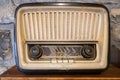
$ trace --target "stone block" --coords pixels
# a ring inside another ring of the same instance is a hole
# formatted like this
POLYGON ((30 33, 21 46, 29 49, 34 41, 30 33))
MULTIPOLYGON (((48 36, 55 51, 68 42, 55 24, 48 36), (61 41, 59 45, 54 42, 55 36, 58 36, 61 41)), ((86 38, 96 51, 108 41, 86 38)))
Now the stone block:
POLYGON ((4 73, 2 72, 5 71, 14 65, 15 65, 14 54, 15 50, 14 52, 14 24, 12 23, 7 24, 3 23, 5 24, 0 24, 0 73, 4 73))

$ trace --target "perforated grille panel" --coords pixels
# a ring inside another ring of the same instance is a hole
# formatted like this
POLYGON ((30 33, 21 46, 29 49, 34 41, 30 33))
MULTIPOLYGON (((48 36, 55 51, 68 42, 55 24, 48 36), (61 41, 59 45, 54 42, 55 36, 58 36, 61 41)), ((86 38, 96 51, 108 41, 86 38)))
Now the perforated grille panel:
POLYGON ((34 40, 32 41, 41 40, 48 40, 52 41, 61 40, 63 41, 68 40, 97 40, 99 36, 101 28, 102 22, 101 18, 103 18, 104 17, 102 13, 95 12, 94 10, 92 11, 82 11, 78 9, 79 10, 74 11, 74 9, 66 11, 67 10, 58 10, 60 11, 53 10, 49 11, 49 9, 47 10, 41 10, 29 11, 25 11, 27 12, 23 14, 23 18, 25 30, 26 40, 34 40))

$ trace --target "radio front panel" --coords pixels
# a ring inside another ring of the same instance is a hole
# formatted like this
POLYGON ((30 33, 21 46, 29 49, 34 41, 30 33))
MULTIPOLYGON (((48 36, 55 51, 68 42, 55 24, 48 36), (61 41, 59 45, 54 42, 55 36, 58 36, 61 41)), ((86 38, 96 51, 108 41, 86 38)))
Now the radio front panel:
POLYGON ((61 3, 64 5, 59 5, 60 3, 54 3, 56 4, 49 3, 51 4, 44 3, 44 5, 38 3, 37 5, 32 5, 32 2, 28 7, 26 3, 25 6, 20 6, 17 11, 16 16, 16 33, 18 56, 19 65, 22 69, 35 70, 60 70, 66 70, 66 68, 70 70, 94 69, 103 69, 107 67, 108 61, 108 55, 109 35, 109 20, 108 13, 105 7, 101 6, 102 5, 95 6, 95 4, 89 5, 85 4, 85 6, 84 6, 79 3, 72 3, 78 5, 74 6, 76 5, 65 5, 70 3, 61 3))

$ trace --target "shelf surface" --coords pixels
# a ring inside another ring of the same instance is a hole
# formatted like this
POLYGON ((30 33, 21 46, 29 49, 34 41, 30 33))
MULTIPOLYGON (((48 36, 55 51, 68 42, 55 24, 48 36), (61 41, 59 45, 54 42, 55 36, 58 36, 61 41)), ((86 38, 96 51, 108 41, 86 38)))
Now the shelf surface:
POLYGON ((99 74, 83 74, 69 75, 63 75, 53 74, 55 75, 50 74, 44 75, 45 74, 41 75, 40 74, 36 75, 27 75, 17 70, 17 68, 15 66, 10 69, 1 75, 0 78, 2 80, 11 79, 9 80, 14 80, 19 79, 19 80, 23 79, 27 80, 25 79, 29 80, 34 79, 92 79, 90 78, 95 79, 120 79, 120 68, 118 68, 112 65, 110 65, 108 69, 105 71, 99 74))

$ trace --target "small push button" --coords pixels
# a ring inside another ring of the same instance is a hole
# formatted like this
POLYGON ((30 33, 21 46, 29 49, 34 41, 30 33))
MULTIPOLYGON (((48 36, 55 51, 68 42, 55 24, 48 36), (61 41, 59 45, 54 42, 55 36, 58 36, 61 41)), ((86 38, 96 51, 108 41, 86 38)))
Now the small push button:
POLYGON ((63 59, 63 63, 68 63, 68 60, 67 59, 63 59))
POLYGON ((57 61, 58 63, 62 63, 63 62, 62 59, 58 59, 57 61))
POLYGON ((57 60, 56 59, 52 59, 51 62, 53 63, 57 63, 57 60))
POLYGON ((69 63, 73 63, 75 61, 73 59, 69 59, 69 63))

